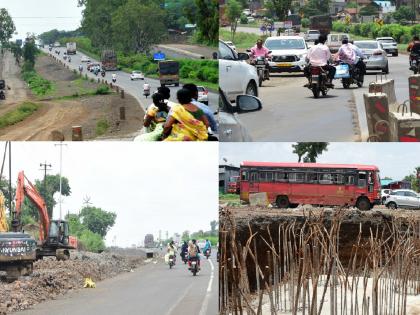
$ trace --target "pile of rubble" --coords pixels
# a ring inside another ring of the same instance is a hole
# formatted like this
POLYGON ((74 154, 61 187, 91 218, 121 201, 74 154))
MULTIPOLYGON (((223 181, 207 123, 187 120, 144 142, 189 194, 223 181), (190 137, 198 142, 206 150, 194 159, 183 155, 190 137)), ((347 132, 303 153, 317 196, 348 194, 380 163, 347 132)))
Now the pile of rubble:
POLYGON ((130 256, 104 252, 100 254, 85 252, 72 253, 72 258, 67 261, 56 261, 55 258, 50 257, 37 261, 34 265, 34 271, 31 276, 23 277, 12 283, 0 282, 0 315, 7 314, 14 311, 22 310, 46 300, 52 299, 69 291, 83 288, 85 278, 90 278, 96 282, 116 275, 123 272, 129 272, 133 269, 145 263, 145 255, 135 256, 130 256))

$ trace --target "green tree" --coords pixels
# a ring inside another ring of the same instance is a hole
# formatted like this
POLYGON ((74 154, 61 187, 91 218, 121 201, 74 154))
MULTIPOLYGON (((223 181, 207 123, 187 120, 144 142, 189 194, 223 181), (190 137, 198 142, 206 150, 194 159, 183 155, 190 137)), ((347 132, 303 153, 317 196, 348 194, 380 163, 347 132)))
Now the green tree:
POLYGON ((16 29, 13 21, 7 10, 5 8, 1 8, 0 11, 0 43, 2 46, 7 44, 8 42, 12 37, 16 29))
POLYGON ((315 0, 311 0, 307 2, 307 3, 301 10, 305 17, 309 17, 311 16, 327 14, 329 13, 330 5, 330 0, 321 0, 323 1, 315 0))
POLYGON ((105 211, 100 208, 92 207, 84 207, 80 213, 80 218, 82 223, 91 231, 98 234, 102 237, 105 237, 110 228, 115 224, 116 214, 112 212, 105 211))
POLYGON ((182 240, 189 240, 190 238, 190 234, 188 230, 187 230, 183 232, 182 235, 182 240))
POLYGON ((327 150, 329 143, 325 142, 299 142, 296 144, 292 145, 293 149, 293 153, 297 154, 298 156, 298 162, 301 162, 303 157, 303 162, 308 162, 315 163, 318 156, 322 154, 323 152, 327 150))
POLYGON ((214 220, 210 222, 211 230, 211 235, 215 236, 217 234, 216 229, 217 231, 218 221, 214 220))
POLYGON ((410 21, 415 20, 416 16, 415 11, 413 11, 411 7, 407 6, 402 6, 398 8, 397 11, 392 14, 393 18, 399 23, 400 23, 403 21, 410 21))
POLYGON ((166 34, 166 27, 164 23, 166 14, 155 1, 146 2, 137 0, 128 0, 126 4, 117 9, 112 18, 112 28, 114 41, 121 50, 139 53, 148 53, 152 45, 159 43, 166 34))
MULTIPOLYGON (((60 174, 54 175, 47 175, 45 180, 35 180, 35 186, 38 191, 41 195, 45 201, 49 217, 52 218, 53 208, 56 206, 57 202, 54 198, 54 194, 60 191, 60 174)), ((26 197, 24 203, 22 210, 22 213, 28 215, 32 217, 37 221, 39 220, 39 215, 38 208, 34 205, 26 197)), ((68 179, 66 177, 62 177, 62 196, 70 196, 71 190, 68 179)))
POLYGON ((228 0, 226 7, 226 10, 225 14, 231 26, 231 40, 234 41, 234 39, 239 19, 241 18, 242 8, 240 4, 237 0, 228 0))
POLYGON ((30 40, 26 42, 23 49, 23 56, 26 63, 31 65, 33 67, 35 63, 36 56, 38 52, 38 50, 35 45, 34 41, 30 40))
POLYGON ((216 44, 218 40, 219 22, 219 13, 218 0, 205 0, 207 1, 199 0, 193 0, 197 7, 197 17, 196 21, 198 32, 198 38, 201 42, 211 44, 216 44))
POLYGON ((289 11, 292 7, 292 0, 267 0, 266 3, 266 8, 273 13, 274 13, 277 18, 282 21, 286 20, 289 11))
POLYGON ((361 9, 360 8, 359 14, 362 16, 376 16, 378 15, 380 10, 380 6, 374 2, 372 1, 371 3, 361 9))

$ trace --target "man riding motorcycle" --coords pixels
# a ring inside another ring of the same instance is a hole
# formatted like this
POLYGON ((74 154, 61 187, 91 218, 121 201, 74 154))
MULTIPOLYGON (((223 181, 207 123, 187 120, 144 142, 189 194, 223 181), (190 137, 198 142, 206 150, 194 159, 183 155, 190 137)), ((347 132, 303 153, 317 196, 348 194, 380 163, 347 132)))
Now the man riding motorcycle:
POLYGON ((338 53, 338 60, 349 65, 350 67, 350 71, 352 71, 356 63, 357 55, 355 46, 350 43, 349 42, 348 38, 344 38, 342 41, 342 46, 339 48, 338 53))
MULTIPOLYGON (((251 61, 249 62, 253 65, 257 64, 256 63, 256 59, 259 57, 263 57, 267 59, 266 60, 271 58, 270 51, 269 49, 263 46, 263 42, 262 39, 258 39, 255 46, 250 49, 250 55, 251 61)), ((266 62, 266 67, 268 70, 268 62, 266 62)), ((269 80, 269 76, 267 76, 266 79, 269 80)))
POLYGON ((188 258, 188 243, 185 241, 184 241, 181 247, 181 256, 183 261, 186 261, 188 258))
POLYGON ((116 81, 116 74, 112 74, 112 82, 115 83, 116 81))
POLYGON ((329 62, 331 59, 331 54, 329 48, 325 44, 328 38, 324 35, 320 35, 318 40, 318 44, 315 45, 309 50, 306 58, 308 62, 308 66, 305 67, 304 72, 309 81, 310 74, 311 76, 310 69, 311 66, 316 67, 320 67, 328 72, 328 82, 326 82, 326 87, 334 87, 332 81, 334 78, 336 70, 334 66, 330 65, 329 62))
POLYGON ((412 62, 413 60, 417 60, 418 61, 420 54, 420 41, 419 36, 414 36, 412 42, 408 45, 407 50, 407 52, 410 52, 410 56, 409 60, 410 66, 410 70, 412 70, 412 62))
POLYGON ((203 249, 203 252, 205 255, 208 249, 210 255, 211 251, 211 244, 209 240, 207 238, 206 241, 205 245, 203 249))
POLYGON ((167 252, 170 256, 172 255, 173 257, 174 263, 175 265, 176 257, 176 253, 177 249, 175 244, 174 241, 172 241, 168 244, 167 248, 167 252))
POLYGON ((200 271, 200 251, 199 247, 196 243, 196 241, 197 240, 193 239, 189 242, 188 249, 188 256, 189 262, 188 260, 189 268, 191 267, 191 261, 192 259, 196 259, 198 264, 198 268, 200 271))

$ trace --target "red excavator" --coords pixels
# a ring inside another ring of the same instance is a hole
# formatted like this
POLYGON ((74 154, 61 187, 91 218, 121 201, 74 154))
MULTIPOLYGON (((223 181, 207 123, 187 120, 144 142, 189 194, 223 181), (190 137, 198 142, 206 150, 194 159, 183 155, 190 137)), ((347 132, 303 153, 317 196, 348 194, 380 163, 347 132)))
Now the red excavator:
POLYGON ((21 231, 22 229, 20 217, 22 204, 25 196, 35 205, 38 210, 40 219, 39 241, 38 242, 36 252, 36 259, 41 259, 45 256, 55 256, 59 260, 67 260, 70 256, 70 249, 77 249, 77 239, 74 237, 69 235, 69 226, 67 221, 63 220, 50 220, 45 202, 44 200, 35 187, 25 176, 23 170, 18 175, 18 180, 16 190, 16 197, 15 214, 12 220, 12 225, 13 231, 21 231), (25 182, 26 178, 27 185, 25 182))

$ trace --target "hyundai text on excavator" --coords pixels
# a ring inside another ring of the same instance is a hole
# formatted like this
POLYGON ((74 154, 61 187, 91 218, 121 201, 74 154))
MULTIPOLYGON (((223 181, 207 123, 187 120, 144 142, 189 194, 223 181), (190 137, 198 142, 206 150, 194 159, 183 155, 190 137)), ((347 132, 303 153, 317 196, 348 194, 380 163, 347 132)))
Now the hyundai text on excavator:
POLYGON ((69 226, 67 221, 63 220, 50 220, 45 202, 35 187, 25 176, 22 170, 18 175, 18 180, 16 189, 15 208, 12 214, 12 233, 3 233, 0 229, 0 270, 6 271, 8 280, 13 280, 22 275, 27 275, 32 273, 33 262, 46 256, 54 256, 59 260, 67 260, 70 256, 70 249, 77 249, 77 239, 69 235, 69 226), (22 233, 21 210, 25 195, 35 205, 38 210, 40 219, 39 232, 39 238, 38 242, 28 234, 22 233))

